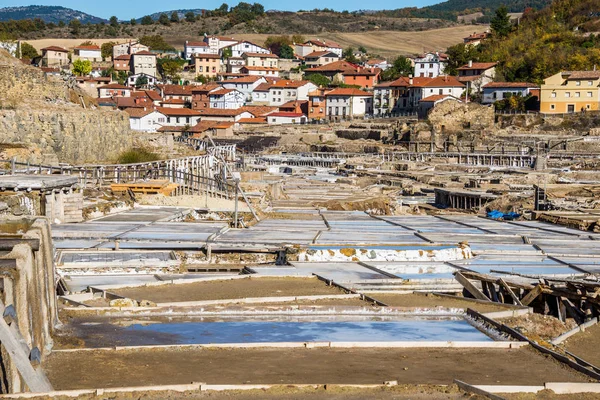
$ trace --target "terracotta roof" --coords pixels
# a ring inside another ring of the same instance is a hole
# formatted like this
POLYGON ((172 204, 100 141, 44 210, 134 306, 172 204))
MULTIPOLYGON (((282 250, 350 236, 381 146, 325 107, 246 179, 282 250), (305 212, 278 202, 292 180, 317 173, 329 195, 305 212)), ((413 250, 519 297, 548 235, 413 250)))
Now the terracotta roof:
POLYGON ((232 122, 217 121, 213 121, 207 120, 209 121, 201 121, 186 131, 192 133, 202 133, 208 130, 213 129, 227 129, 235 124, 232 122))
POLYGON ((207 93, 217 89, 222 88, 221 86, 215 83, 209 83, 202 85, 193 87, 192 89, 192 93, 200 93, 207 92, 207 93))
POLYGON ((185 45, 191 47, 208 47, 208 43, 201 41, 186 41, 185 45))
POLYGON ((338 44, 334 42, 321 40, 309 40, 303 44, 305 44, 305 45, 310 43, 320 47, 336 48, 340 48, 342 47, 338 44))
POLYGON ((471 76, 461 76, 457 78, 460 82, 471 82, 481 78, 481 75, 473 75, 471 76))
POLYGON ((440 76, 433 78, 422 86, 426 87, 461 87, 465 85, 456 78, 457 77, 444 75, 445 76, 440 76))
POLYGON ((84 46, 78 46, 73 49, 77 50, 100 50, 100 47, 96 45, 86 45, 84 46))
POLYGON ((284 108, 300 106, 303 104, 308 103, 308 101, 306 100, 291 100, 278 107, 283 108, 284 108))
POLYGON ((146 51, 145 50, 132 54, 132 56, 143 55, 147 55, 156 56, 156 54, 149 51, 146 51))
POLYGON ((152 113, 156 111, 158 111, 152 108, 126 108, 124 111, 129 114, 130 118, 141 118, 152 113))
POLYGON ((306 71, 315 72, 319 72, 323 71, 328 72, 330 71, 335 72, 353 72, 357 70, 358 66, 343 60, 333 62, 324 65, 306 69, 306 71))
POLYGON ((261 83, 252 91, 255 92, 268 92, 273 85, 272 83, 261 83))
POLYGON ((157 107, 157 110, 162 113, 168 116, 199 116, 200 114, 197 110, 193 110, 186 108, 175 108, 161 107, 157 107))
POLYGON ((162 85, 163 94, 166 95, 177 95, 190 96, 194 87, 192 86, 184 86, 178 85, 169 84, 165 85, 162 85))
POLYGON ((129 97, 115 97, 116 104, 118 108, 124 109, 129 108, 151 108, 154 106, 152 101, 151 101, 145 97, 141 98, 129 97))
POLYGON ((366 64, 370 65, 374 65, 386 62, 386 60, 380 59, 371 59, 366 62, 366 64))
POLYGON ((266 106, 244 106, 239 109, 239 110, 246 111, 250 113, 256 117, 264 116, 267 115, 272 112, 277 111, 278 107, 266 106))
POLYGON ((568 75, 567 80, 582 79, 599 79, 600 77, 600 71, 566 71, 561 73, 563 76, 568 75))
POLYGON ((126 86, 116 83, 112 83, 114 84, 109 84, 101 87, 100 89, 123 89, 130 90, 132 89, 127 86, 126 86))
POLYGON ((241 108, 235 109, 225 109, 209 108, 205 108, 207 109, 203 109, 197 110, 197 111, 199 115, 214 116, 236 116, 241 114, 246 111, 241 108))
POLYGON ((325 95, 326 97, 331 96, 373 96, 373 93, 363 91, 358 89, 352 88, 338 88, 333 90, 326 93, 325 95))
POLYGON ((58 46, 50 46, 40 49, 43 51, 49 51, 66 52, 68 53, 68 50, 58 46))
POLYGON ((159 103, 164 104, 183 105, 187 104, 186 103, 186 101, 182 99, 169 99, 167 100, 163 100, 159 103))
POLYGON ((146 94, 151 100, 156 101, 161 100, 162 98, 158 92, 151 90, 146 90, 145 92, 146 94))
POLYGON ((447 95, 441 95, 437 94, 439 95, 432 95, 420 100, 420 102, 434 102, 448 98, 454 98, 453 96, 447 95))
POLYGON ((287 112, 275 112, 270 114, 269 113, 269 117, 280 117, 295 118, 304 116, 305 115, 301 113, 287 112))
POLYGON ((474 33, 463 39, 467 40, 471 40, 486 39, 489 34, 486 32, 482 32, 484 33, 474 33))
POLYGON ((306 58, 317 58, 328 54, 332 54, 339 58, 339 57, 337 54, 330 51, 316 51, 314 52, 313 52, 304 56, 306 60, 306 58))
POLYGON ((327 90, 323 88, 317 88, 317 89, 310 92, 308 94, 309 97, 324 97, 328 90, 327 90))
POLYGON ((274 83, 273 83, 271 87, 274 88, 298 88, 304 86, 308 84, 312 84, 312 82, 308 81, 298 81, 284 80, 280 80, 274 83))
POLYGON ((489 69, 496 66, 498 64, 495 62, 490 62, 486 63, 482 62, 473 62, 471 67, 468 63, 457 69, 460 70, 473 70, 482 69, 484 70, 489 69))
POLYGON ((238 123, 253 124, 265 124, 267 123, 266 118, 262 117, 257 117, 259 118, 242 118, 237 121, 238 123))
POLYGON ((210 93, 211 96, 220 96, 225 95, 231 92, 235 91, 235 89, 227 89, 221 88, 223 89, 220 89, 210 93))
POLYGON ((533 83, 521 82, 492 82, 483 86, 483 88, 539 88, 539 85, 533 83))
POLYGON ((407 86, 412 87, 425 87, 428 83, 434 79, 435 78, 423 77, 415 77, 413 78, 412 79, 412 84, 410 83, 411 79, 412 78, 408 78, 409 85, 407 86))
POLYGON ((266 54, 262 53, 257 53, 247 52, 242 55, 246 55, 248 57, 252 57, 271 58, 279 58, 276 54, 270 53, 266 54))
POLYGON ((125 54, 127 55, 122 55, 114 58, 114 60, 130 60, 131 56, 130 54, 125 54))

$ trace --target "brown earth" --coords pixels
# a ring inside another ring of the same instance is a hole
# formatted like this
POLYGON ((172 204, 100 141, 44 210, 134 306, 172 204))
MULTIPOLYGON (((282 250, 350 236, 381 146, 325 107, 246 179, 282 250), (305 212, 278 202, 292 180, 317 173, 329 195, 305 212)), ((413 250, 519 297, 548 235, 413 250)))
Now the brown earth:
POLYGON ((575 327, 575 322, 571 319, 564 323, 556 318, 555 317, 538 314, 528 314, 523 316, 500 319, 498 321, 510 327, 514 328, 533 340, 540 339, 549 341, 557 337, 575 327))
POLYGON ((222 280, 196 283, 171 285, 140 287, 117 289, 110 291, 122 296, 138 300, 148 300, 158 303, 211 300, 265 297, 301 296, 314 295, 336 295, 345 293, 335 288, 326 286, 325 283, 314 278, 249 278, 245 279, 222 280))
POLYGON ((431 295, 405 294, 375 294, 368 294, 371 297, 393 307, 420 308, 440 308, 447 309, 458 308, 465 309, 470 308, 480 312, 489 312, 504 311, 508 308, 497 305, 477 303, 459 299, 454 299, 431 295))
POLYGON ((595 400, 599 398, 599 395, 596 393, 587 393, 565 394, 556 394, 550 390, 544 390, 535 394, 529 393, 522 393, 498 394, 503 398, 507 400, 534 400, 532 399, 541 400, 595 400))
POLYGON ((563 343, 563 347, 567 350, 589 362, 596 366, 600 365, 600 325, 595 325, 586 329, 585 332, 576 334, 563 343))
POLYGON ((53 387, 57 390, 145 385, 182 384, 193 382, 204 382, 210 384, 313 384, 335 383, 340 384, 379 384, 389 380, 396 380, 401 384, 451 384, 455 378, 470 383, 489 384, 540 385, 549 380, 563 382, 587 382, 586 377, 528 348, 514 349, 393 349, 389 348, 331 349, 203 349, 181 348, 159 349, 154 348, 122 351, 91 351, 53 352, 43 364, 53 387))

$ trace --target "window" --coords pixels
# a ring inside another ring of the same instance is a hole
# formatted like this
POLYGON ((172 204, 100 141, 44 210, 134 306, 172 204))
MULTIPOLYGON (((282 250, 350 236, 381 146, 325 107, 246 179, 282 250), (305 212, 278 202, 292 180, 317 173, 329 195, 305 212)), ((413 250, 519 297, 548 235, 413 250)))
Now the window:
POLYGON ((580 92, 575 92, 575 97, 578 98, 580 97, 580 92))
POLYGON ((587 97, 593 97, 593 93, 591 92, 587 92, 587 97))
POLYGON ((551 104, 550 107, 551 110, 555 110, 555 104, 551 104))
POLYGON ((590 109, 591 107, 588 103, 586 106, 586 109, 590 109))
POLYGON ((581 86, 581 81, 576 81, 576 86, 581 86))
POLYGON ((592 86, 593 84, 593 82, 592 81, 588 81, 588 86, 592 86))
POLYGON ((552 92, 551 95, 552 98, 556 98, 556 92, 552 92))
POLYGON ((565 96, 566 98, 570 98, 571 97, 571 93, 569 92, 565 92, 565 96))

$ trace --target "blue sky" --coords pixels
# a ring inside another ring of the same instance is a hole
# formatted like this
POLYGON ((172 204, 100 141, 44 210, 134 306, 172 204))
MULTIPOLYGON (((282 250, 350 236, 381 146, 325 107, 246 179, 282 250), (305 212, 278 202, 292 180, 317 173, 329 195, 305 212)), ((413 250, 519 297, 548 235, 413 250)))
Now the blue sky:
MULTIPOLYGON (((232 6, 239 2, 217 0, 209 2, 203 2, 196 0, 178 0, 169 2, 154 0, 107 0, 97 1, 65 0, 61 1, 29 0, 22 1, 16 0, 0 0, 0 7, 36 5, 50 5, 67 7, 82 11, 99 17, 108 18, 113 15, 123 20, 146 15, 161 11, 177 9, 203 8, 212 9, 216 8, 224 2, 232 6)), ((284 2, 277 0, 260 0, 266 10, 273 9, 295 11, 299 9, 330 8, 337 10, 382 9, 392 9, 415 6, 420 7, 438 3, 443 0, 379 0, 367 2, 363 0, 308 0, 292 2, 288 1, 284 2)), ((245 0, 251 3, 255 0, 245 0)))

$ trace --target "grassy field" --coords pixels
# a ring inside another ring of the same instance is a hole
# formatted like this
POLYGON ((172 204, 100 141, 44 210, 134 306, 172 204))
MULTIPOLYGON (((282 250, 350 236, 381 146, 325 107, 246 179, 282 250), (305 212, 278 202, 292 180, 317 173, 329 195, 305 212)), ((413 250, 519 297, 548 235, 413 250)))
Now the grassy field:
MULTIPOLYGON (((422 31, 384 31, 323 33, 316 35, 304 35, 307 39, 311 38, 328 39, 338 43, 345 48, 351 46, 356 48, 362 45, 366 47, 370 53, 380 55, 384 57, 393 57, 401 54, 408 55, 430 51, 443 50, 452 45, 462 42, 463 38, 476 31, 481 32, 488 28, 484 26, 472 26, 468 25, 422 31)), ((75 47, 87 39, 44 39, 27 41, 38 50, 49 45, 55 45, 68 48, 75 47)), ((269 34, 234 34, 229 36, 254 42, 262 46, 269 34)), ((184 40, 200 40, 199 36, 195 35, 185 36, 174 36, 166 37, 167 41, 178 49, 183 49, 184 40)), ((130 39, 90 39, 94 43, 101 44, 108 41, 122 42, 130 39)))

